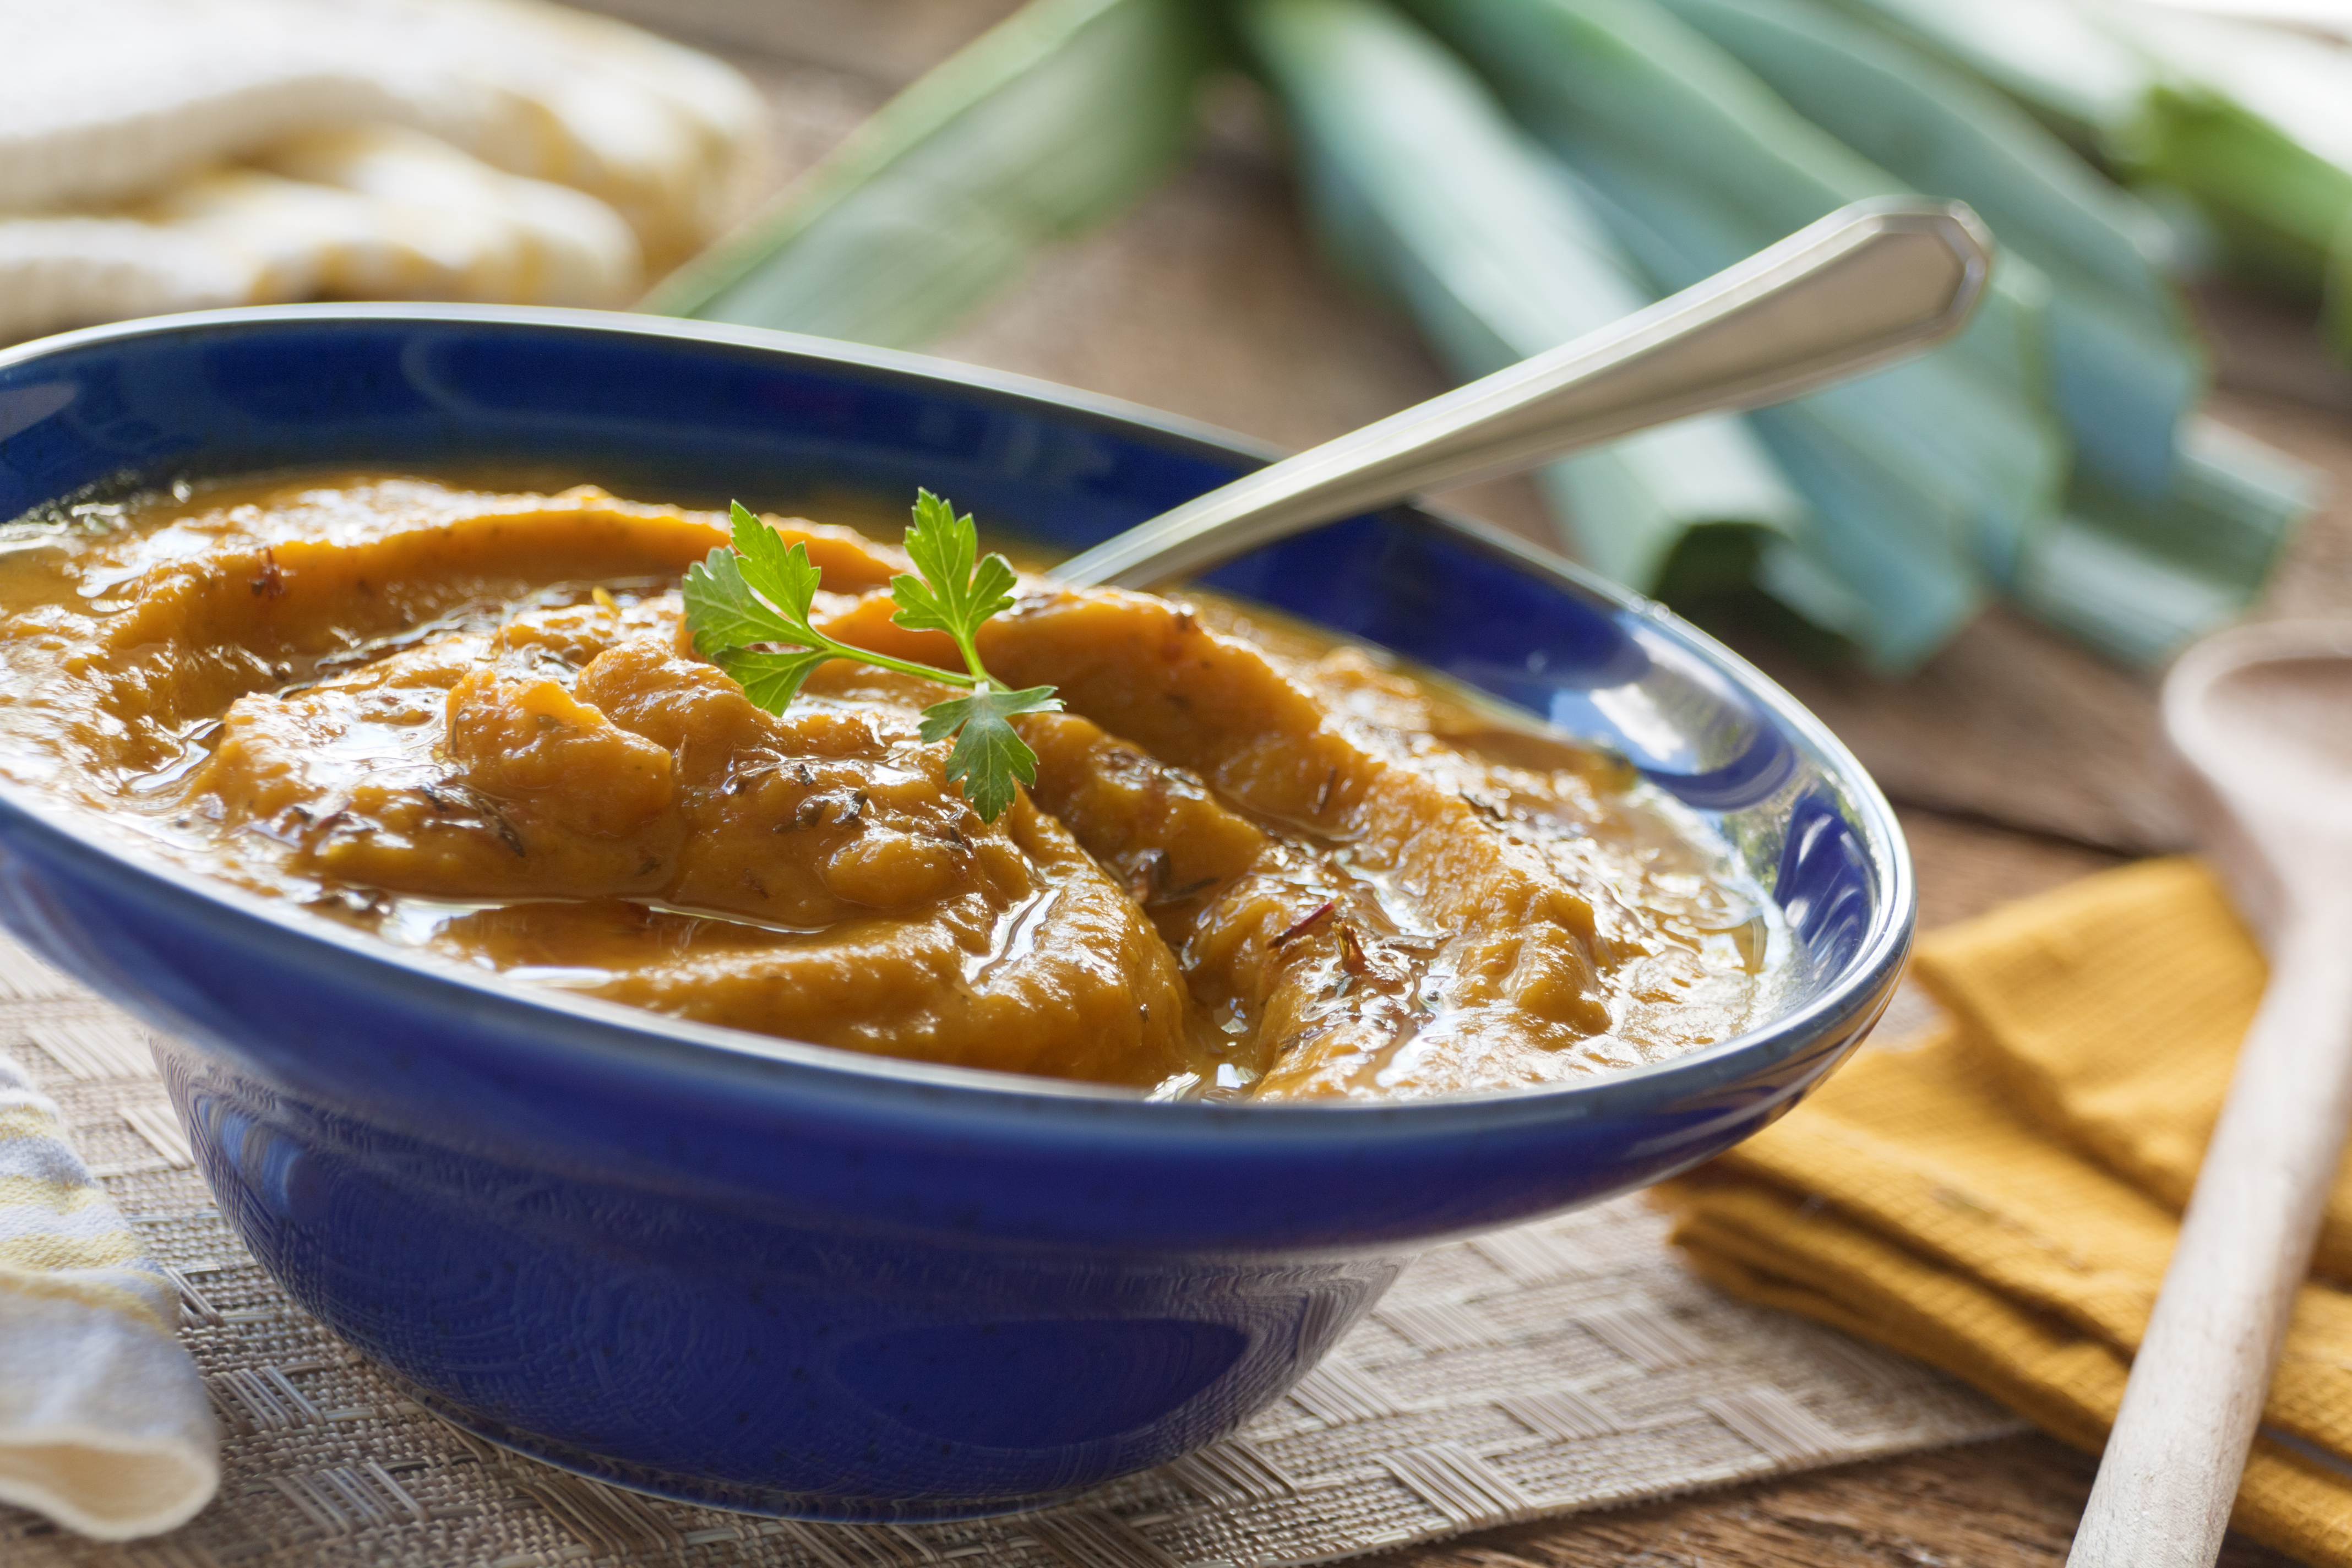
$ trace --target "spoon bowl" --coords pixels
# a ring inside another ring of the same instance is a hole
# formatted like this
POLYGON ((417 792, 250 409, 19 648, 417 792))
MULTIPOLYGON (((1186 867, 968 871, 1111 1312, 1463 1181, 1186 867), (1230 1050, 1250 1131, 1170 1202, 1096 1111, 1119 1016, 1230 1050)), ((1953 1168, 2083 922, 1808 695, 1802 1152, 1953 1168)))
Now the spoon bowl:
MULTIPOLYGON (((2352 622, 2282 622, 2246 627, 2207 641, 2181 660, 2168 688, 2166 723, 2174 746, 2211 787, 2250 819, 2246 826, 2293 821, 2296 834, 2352 839, 2352 825, 2343 809, 2352 780, 2352 622)), ((2309 874, 2310 857, 2279 846, 2282 874, 2309 874)))
POLYGON ((2203 1568, 2216 1560, 2293 1304, 2306 1270, 2352 1113, 2352 968, 2342 957, 2352 936, 2352 621, 2244 626, 2208 640, 2181 658, 2166 684, 2164 715, 2168 739, 2204 788, 2213 826, 2208 844, 2252 922, 2267 934, 2273 977, 2243 1046, 2071 1554, 2069 1568, 2203 1568))

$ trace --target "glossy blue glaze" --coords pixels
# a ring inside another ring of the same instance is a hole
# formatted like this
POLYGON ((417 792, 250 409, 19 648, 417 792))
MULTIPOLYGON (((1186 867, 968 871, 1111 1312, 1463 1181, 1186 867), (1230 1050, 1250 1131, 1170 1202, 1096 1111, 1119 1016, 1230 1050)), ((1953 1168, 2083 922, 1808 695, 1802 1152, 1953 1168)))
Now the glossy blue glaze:
MULTIPOLYGON (((1775 1119, 1860 1040, 1889 996, 1914 920, 1907 860, 1886 804, 1828 732, 1748 666, 1669 615, 1469 524, 1401 508, 1285 542, 1220 571, 1217 584, 1377 641, 1611 744, 1723 828, 1804 939, 1796 988, 1769 1023, 1717 1048, 1572 1088, 1387 1107, 1150 1105, 1122 1092, 881 1060, 665 1020, 455 970, 103 846, 31 789, 0 785, 0 919, 46 954, 167 1029, 171 1089, 215 1194, 254 1252, 297 1300, 460 1424, 561 1463, 644 1489, 749 1509, 835 1519, 933 1518, 1026 1506, 1164 1460, 1228 1431, 1300 1375, 1375 1298, 1404 1257, 1433 1241, 1599 1199, 1703 1160, 1775 1119)), ((643 495, 779 504, 823 489, 941 490, 992 524, 1072 548, 1098 541, 1262 460, 1229 439, 1097 400, 942 363, 753 331, 572 313, 341 306, 223 313, 106 328, 0 353, 0 518, 99 488, 300 465, 525 471, 643 495)))

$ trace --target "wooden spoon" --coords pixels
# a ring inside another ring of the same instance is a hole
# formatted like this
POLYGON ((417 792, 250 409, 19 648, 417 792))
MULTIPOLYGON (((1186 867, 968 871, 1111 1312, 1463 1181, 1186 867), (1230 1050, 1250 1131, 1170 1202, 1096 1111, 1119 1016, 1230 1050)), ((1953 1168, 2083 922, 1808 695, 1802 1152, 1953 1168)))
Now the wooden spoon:
POLYGON ((2068 1562, 2071 1568, 2201 1568, 2215 1563, 2297 1289, 2304 1280, 2352 1118, 2352 622, 2250 626, 2207 640, 2179 660, 2164 689, 2164 718, 2169 740, 2209 792, 2217 828, 2209 846, 2251 921, 2269 938, 2272 979, 2243 1046, 2068 1562))

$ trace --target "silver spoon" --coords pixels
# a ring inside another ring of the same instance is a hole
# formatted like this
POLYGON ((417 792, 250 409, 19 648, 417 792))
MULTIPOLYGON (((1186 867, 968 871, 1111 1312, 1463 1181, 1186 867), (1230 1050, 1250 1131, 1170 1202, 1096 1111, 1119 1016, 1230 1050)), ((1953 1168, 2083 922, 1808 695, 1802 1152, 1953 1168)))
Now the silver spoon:
POLYGON ((1515 473, 1575 450, 1694 414, 1780 402, 1912 356, 1958 333, 1982 294, 1991 265, 1992 237, 1964 204, 1889 196, 1851 204, 1720 273, 1602 329, 1230 483, 1074 557, 1052 574, 1065 583, 1148 588, 1213 567, 1252 548, 1440 486, 1515 473))
POLYGON ((2295 1296, 2307 1270, 2352 1116, 2352 622, 2255 625, 2217 636, 2183 655, 2166 682, 2163 714, 2168 740, 2206 786, 2215 825, 2208 844, 2244 912, 2268 937, 2272 978, 2243 1045, 2068 1561, 2069 1568, 2209 1568, 2216 1560, 2295 1296))

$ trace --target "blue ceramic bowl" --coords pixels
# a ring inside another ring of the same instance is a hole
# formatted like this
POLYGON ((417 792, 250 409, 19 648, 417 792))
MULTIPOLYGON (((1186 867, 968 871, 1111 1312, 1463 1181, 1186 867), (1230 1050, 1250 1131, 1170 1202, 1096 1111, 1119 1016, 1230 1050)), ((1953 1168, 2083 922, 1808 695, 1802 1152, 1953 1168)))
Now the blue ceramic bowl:
MULTIPOLYGON (((1402 507, 1284 542, 1215 574, 1214 584, 1391 647, 1615 747, 1719 826, 1784 909, 1803 955, 1780 1015, 1721 1047, 1571 1088, 1381 1107, 1152 1104, 1118 1090, 896 1062, 689 1024, 461 973, 107 845, 32 788, 0 785, 0 921, 55 963, 159 1025, 170 1089, 221 1208, 289 1294, 457 1423, 499 1442, 624 1485, 742 1510, 855 1521, 965 1516, 1044 1502, 1174 1457, 1230 1431, 1313 1365, 1420 1247, 1603 1198, 1704 1160, 1776 1119, 1857 1045, 1889 997, 1915 918, 1908 863, 1890 809, 1849 752, 1759 673, 1664 611, 1470 523, 1402 507)), ((904 497, 919 482, 1047 544, 1087 546, 1261 463, 1261 450, 1108 401, 940 363, 769 333, 575 312, 323 306, 223 312, 100 328, 0 353, 0 518, 109 488, 308 465, 560 475, 650 498, 739 496, 769 506, 829 489, 904 497)))

